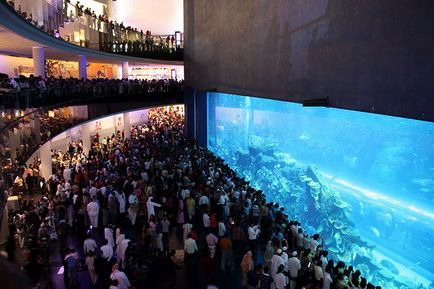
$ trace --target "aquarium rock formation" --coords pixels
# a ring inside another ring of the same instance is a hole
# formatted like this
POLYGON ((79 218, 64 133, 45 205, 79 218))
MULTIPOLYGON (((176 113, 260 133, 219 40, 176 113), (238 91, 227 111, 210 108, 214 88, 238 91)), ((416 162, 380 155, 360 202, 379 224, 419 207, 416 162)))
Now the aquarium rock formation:
POLYGON ((349 217, 349 213, 352 209, 350 205, 342 199, 339 192, 331 187, 315 166, 302 164, 293 159, 290 154, 279 151, 275 141, 253 134, 249 139, 249 146, 244 150, 240 149, 233 153, 234 149, 221 146, 216 148, 222 158, 242 176, 246 178, 255 188, 263 191, 266 195, 268 200, 275 202, 284 207, 290 218, 298 220, 302 223, 304 229, 311 235, 318 233, 323 237, 325 249, 329 251, 329 256, 335 260, 341 260, 348 264, 353 264, 362 271, 363 276, 375 284, 388 288, 412 289, 425 288, 420 284, 415 285, 412 281, 399 276, 399 271, 393 264, 385 259, 379 260, 373 253, 374 246, 362 240, 359 232, 349 217))

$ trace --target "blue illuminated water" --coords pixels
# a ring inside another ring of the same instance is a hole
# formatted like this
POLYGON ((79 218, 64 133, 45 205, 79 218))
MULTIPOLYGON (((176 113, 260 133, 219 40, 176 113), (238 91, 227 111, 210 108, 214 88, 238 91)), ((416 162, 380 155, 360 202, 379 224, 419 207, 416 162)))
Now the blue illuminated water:
POLYGON ((269 200, 284 205, 290 218, 299 219, 305 226, 314 228, 327 238, 326 246, 335 258, 357 266, 371 282, 386 288, 431 288, 434 277, 432 262, 434 258, 434 123, 360 112, 328 108, 307 108, 293 103, 218 93, 208 93, 208 148, 221 157, 241 175, 245 177, 258 189, 262 189, 269 200))

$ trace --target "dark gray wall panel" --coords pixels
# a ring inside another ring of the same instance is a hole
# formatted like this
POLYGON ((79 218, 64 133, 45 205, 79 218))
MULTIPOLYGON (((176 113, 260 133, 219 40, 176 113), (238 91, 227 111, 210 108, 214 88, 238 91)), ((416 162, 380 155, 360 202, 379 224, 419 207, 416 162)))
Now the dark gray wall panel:
POLYGON ((210 90, 294 101, 299 102, 304 99, 330 96, 331 106, 430 120, 434 122, 434 1, 386 0, 185 0, 185 69, 187 85, 202 90, 210 90))

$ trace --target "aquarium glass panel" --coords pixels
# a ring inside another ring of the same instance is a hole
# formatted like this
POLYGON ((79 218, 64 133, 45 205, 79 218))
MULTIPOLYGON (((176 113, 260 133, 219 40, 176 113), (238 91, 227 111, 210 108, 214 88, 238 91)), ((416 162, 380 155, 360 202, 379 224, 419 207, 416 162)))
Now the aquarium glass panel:
POLYGON ((299 220, 310 234, 317 232, 324 237, 326 248, 335 260, 341 260, 360 269, 368 280, 385 288, 429 288, 433 282, 434 238, 434 123, 368 113, 320 107, 303 107, 299 104, 219 93, 208 93, 208 148, 221 157, 240 175, 248 179, 255 188, 263 190, 269 200, 283 205, 290 218, 299 220))

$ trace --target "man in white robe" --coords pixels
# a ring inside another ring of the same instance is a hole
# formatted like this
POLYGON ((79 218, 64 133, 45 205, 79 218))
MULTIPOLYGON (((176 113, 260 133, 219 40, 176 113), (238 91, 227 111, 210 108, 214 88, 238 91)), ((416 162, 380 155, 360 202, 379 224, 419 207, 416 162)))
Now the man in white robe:
MULTIPOLYGON (((282 249, 277 249, 276 253, 273 256, 271 260, 271 269, 270 271, 272 279, 275 280, 279 266, 282 265, 284 266, 284 261, 281 256, 282 254, 282 249)), ((272 283, 272 289, 276 288, 275 287, 272 283)))
POLYGON ((97 228, 98 226, 99 204, 95 201, 95 198, 93 198, 91 202, 87 205, 87 210, 89 217, 91 225, 93 228, 97 228))
POLYGON ((150 196, 147 201, 146 203, 148 216, 148 220, 149 220, 151 215, 154 215, 155 217, 155 207, 161 207, 161 204, 156 203, 152 201, 154 197, 150 196))
POLYGON ((113 234, 113 230, 110 228, 105 228, 104 230, 104 234, 105 240, 107 240, 109 246, 113 247, 112 248, 112 250, 115 246, 113 234))
POLYGON ((101 247, 100 249, 102 253, 102 257, 108 261, 110 261, 112 259, 113 255, 113 246, 112 248, 107 240, 106 239, 106 244, 101 247))

